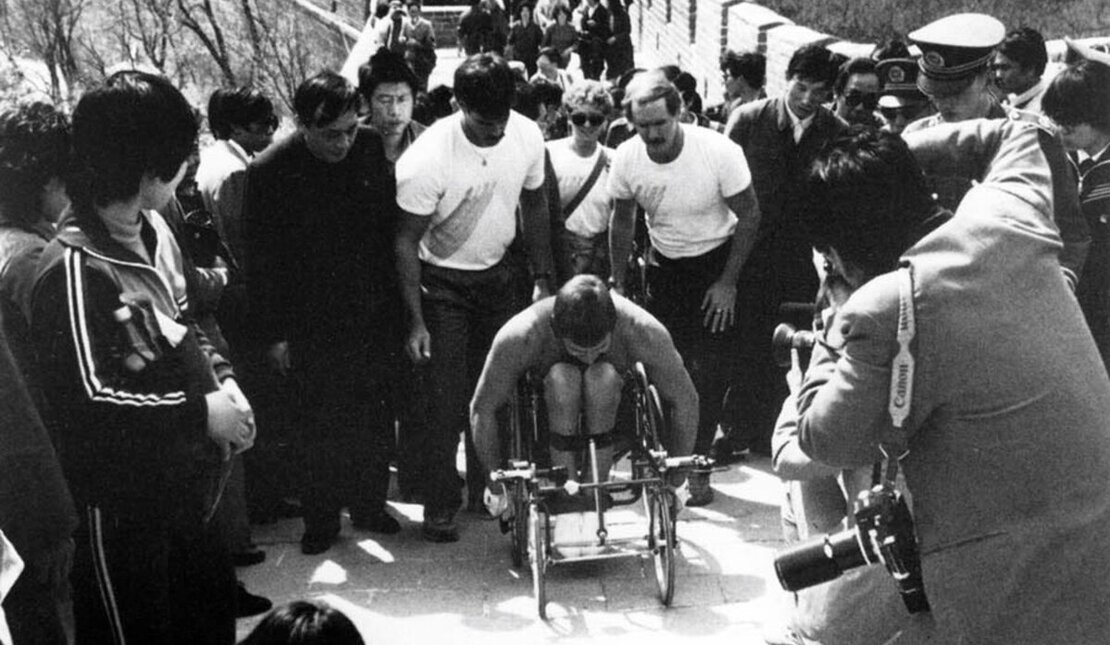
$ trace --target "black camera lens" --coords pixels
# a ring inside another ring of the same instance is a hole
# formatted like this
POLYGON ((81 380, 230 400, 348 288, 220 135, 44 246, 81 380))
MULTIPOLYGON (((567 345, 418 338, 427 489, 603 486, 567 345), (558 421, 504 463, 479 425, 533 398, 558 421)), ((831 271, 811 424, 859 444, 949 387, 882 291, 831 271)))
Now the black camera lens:
POLYGON ((796 591, 814 586, 837 578, 845 571, 868 563, 860 550, 854 529, 813 539, 793 546, 778 554, 774 562, 776 573, 783 588, 788 591, 796 591))

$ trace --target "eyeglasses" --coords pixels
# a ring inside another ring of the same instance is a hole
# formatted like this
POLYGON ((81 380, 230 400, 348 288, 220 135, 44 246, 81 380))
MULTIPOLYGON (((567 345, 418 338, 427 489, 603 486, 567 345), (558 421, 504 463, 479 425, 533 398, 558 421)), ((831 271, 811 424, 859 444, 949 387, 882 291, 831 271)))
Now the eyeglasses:
POLYGON ((579 127, 583 126, 588 122, 592 128, 602 125, 606 121, 606 117, 600 114, 574 113, 570 115, 570 119, 573 124, 579 127))
POLYGON ((878 101, 879 97, 877 93, 864 93, 852 91, 845 94, 844 98, 847 105, 852 108, 856 108, 862 104, 866 110, 872 111, 876 109, 878 105, 878 101))

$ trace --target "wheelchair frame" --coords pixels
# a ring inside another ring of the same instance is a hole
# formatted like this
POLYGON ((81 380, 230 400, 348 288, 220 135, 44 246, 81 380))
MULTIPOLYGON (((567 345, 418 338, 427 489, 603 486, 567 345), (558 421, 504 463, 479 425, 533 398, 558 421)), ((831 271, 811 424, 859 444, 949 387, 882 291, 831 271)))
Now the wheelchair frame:
MULTIPOLYGON (((508 468, 491 473, 491 480, 503 482, 513 510, 508 529, 512 537, 511 556, 513 566, 519 568, 527 562, 531 569, 534 595, 540 617, 546 620, 546 571, 549 566, 565 563, 632 557, 650 558, 653 563, 657 593, 665 607, 672 603, 675 587, 675 553, 677 546, 674 519, 670 510, 674 505, 674 493, 667 484, 667 473, 671 470, 708 467, 709 460, 698 456, 670 458, 663 445, 666 422, 658 392, 648 379, 644 365, 638 362, 631 371, 634 412, 634 441, 614 454, 614 464, 626 454, 631 460, 631 479, 577 485, 578 490, 593 495, 597 528, 591 544, 574 543, 577 547, 588 546, 592 552, 584 554, 563 553, 560 544, 553 542, 552 517, 545 499, 564 490, 565 474, 561 469, 544 468, 537 464, 538 451, 542 437, 539 414, 543 401, 539 389, 522 377, 516 396, 510 402, 511 431, 508 468), (610 536, 601 499, 603 492, 632 495, 626 500, 613 499, 614 506, 642 503, 647 521, 646 533, 634 538, 614 538, 610 536)), ((597 462, 594 440, 588 437, 589 466, 596 482, 597 462)))

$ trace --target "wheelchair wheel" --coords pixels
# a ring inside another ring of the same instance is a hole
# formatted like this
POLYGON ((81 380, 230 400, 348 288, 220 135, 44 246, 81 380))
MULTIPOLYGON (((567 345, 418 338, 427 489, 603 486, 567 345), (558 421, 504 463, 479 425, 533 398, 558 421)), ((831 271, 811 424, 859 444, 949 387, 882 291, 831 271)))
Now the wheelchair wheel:
POLYGON ((675 529, 674 522, 669 510, 668 497, 665 487, 653 485, 644 496, 649 525, 648 546, 653 563, 658 594, 663 605, 669 607, 674 597, 675 579, 675 529))
MULTIPOLYGON (((513 516, 510 521, 511 543, 511 560, 514 568, 519 568, 526 565, 528 550, 528 496, 527 485, 522 480, 516 480, 511 484, 509 491, 513 508, 513 516)), ((527 436, 523 417, 524 411, 521 402, 525 394, 518 392, 517 396, 512 397, 509 404, 509 418, 510 432, 509 451, 510 459, 516 461, 528 461, 530 440, 527 436)))
POLYGON ((536 504, 530 505, 528 518, 529 530, 528 547, 532 570, 533 590, 537 605, 538 613, 542 620, 547 620, 546 607, 545 571, 547 564, 547 551, 545 519, 541 514, 536 504))

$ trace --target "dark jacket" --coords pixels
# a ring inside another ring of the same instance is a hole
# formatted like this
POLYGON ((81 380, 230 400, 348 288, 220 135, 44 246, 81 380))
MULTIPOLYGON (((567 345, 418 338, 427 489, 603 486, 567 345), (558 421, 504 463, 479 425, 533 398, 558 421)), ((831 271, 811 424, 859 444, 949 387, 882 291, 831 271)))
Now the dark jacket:
POLYGON ((157 212, 143 212, 142 237, 147 249, 175 276, 168 280, 146 261, 114 240, 97 217, 65 217, 57 237, 44 251, 32 297, 32 331, 62 464, 78 505, 92 504, 124 516, 161 519, 202 512, 211 475, 218 471, 218 449, 208 436, 206 394, 218 388, 218 380, 231 376, 230 366, 214 351, 189 317, 181 252, 168 225, 157 212), (136 370, 124 365, 134 348, 113 314, 125 300, 138 304, 133 319, 149 347, 157 347, 162 354, 136 370))
POLYGON ((338 163, 326 163, 315 158, 307 148, 302 134, 296 133, 260 154, 248 167, 245 224, 247 247, 247 287, 254 333, 266 344, 282 341, 295 343, 364 345, 369 338, 393 334, 400 324, 400 306, 393 256, 393 238, 397 216, 394 175, 388 167, 381 138, 369 128, 361 127, 347 156, 338 163))

